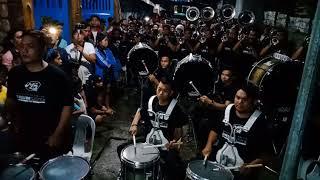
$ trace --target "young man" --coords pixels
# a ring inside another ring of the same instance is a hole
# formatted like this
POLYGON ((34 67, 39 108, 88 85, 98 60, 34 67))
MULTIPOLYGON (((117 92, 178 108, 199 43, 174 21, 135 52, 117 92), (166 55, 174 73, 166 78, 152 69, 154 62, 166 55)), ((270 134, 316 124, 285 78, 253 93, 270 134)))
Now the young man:
POLYGON ((165 176, 169 179, 184 179, 185 172, 182 164, 179 157, 179 147, 173 144, 179 140, 182 136, 182 127, 186 122, 186 117, 179 106, 176 105, 177 100, 173 99, 173 91, 171 82, 164 78, 160 80, 160 81, 157 87, 156 95, 151 97, 149 100, 147 107, 142 107, 142 109, 137 111, 133 120, 129 131, 132 135, 136 135, 138 130, 138 125, 141 120, 145 120, 145 126, 146 132, 149 132, 146 138, 146 142, 150 144, 166 144, 165 148, 160 149, 160 154, 161 158, 165 160, 165 165, 162 170, 165 172, 165 176), (157 122, 155 116, 159 116, 159 122, 157 122))
POLYGON ((79 62, 81 65, 78 72, 79 77, 81 80, 83 85, 85 84, 91 74, 94 74, 94 65, 96 61, 96 56, 94 46, 90 43, 84 41, 84 35, 82 31, 83 30, 77 30, 77 29, 72 32, 73 43, 67 46, 66 49, 67 53, 69 54, 71 58, 79 62))
POLYGON ((210 156, 213 150, 218 153, 213 154, 215 160, 222 165, 229 167, 242 166, 235 170, 236 179, 248 179, 253 178, 254 170, 245 167, 246 165, 264 163, 263 158, 265 158, 268 153, 271 146, 270 140, 267 129, 267 124, 261 112, 255 109, 254 105, 255 99, 255 92, 253 88, 245 85, 237 91, 234 100, 234 104, 227 105, 224 118, 220 125, 213 126, 208 137, 208 140, 206 145, 202 152, 203 156, 210 156), (218 145, 213 147, 213 145, 219 140, 218 145))
POLYGON ((194 123, 195 129, 198 139, 198 144, 201 149, 206 145, 207 139, 210 129, 211 124, 214 124, 221 119, 224 111, 227 106, 233 102, 234 96, 236 93, 235 76, 230 68, 224 67, 220 75, 220 80, 216 83, 214 88, 211 93, 208 94, 208 96, 204 95, 197 99, 201 102, 199 106, 195 109, 193 114, 195 122, 194 123))
POLYGON ((71 138, 70 129, 71 106, 73 101, 71 93, 71 89, 65 73, 61 70, 49 64, 42 59, 46 49, 46 44, 44 35, 39 32, 31 31, 23 34, 21 51, 22 61, 22 65, 15 67, 9 72, 8 79, 8 89, 7 100, 5 106, 5 119, 11 122, 10 131, 15 140, 16 150, 27 153, 34 153, 44 160, 59 155, 68 151, 71 143, 66 141, 71 138))

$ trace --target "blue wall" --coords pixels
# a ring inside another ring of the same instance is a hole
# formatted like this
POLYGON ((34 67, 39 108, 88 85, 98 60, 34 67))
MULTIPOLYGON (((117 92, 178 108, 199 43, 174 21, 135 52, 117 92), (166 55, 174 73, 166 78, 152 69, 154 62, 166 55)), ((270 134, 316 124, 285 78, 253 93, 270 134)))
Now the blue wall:
POLYGON ((104 19, 107 24, 107 20, 109 17, 113 17, 114 13, 114 1, 112 0, 82 0, 82 18, 85 20, 89 18, 90 18, 91 15, 97 15, 102 19, 104 19))
POLYGON ((34 16, 36 28, 39 29, 41 26, 41 17, 45 16, 49 16, 58 21, 64 23, 63 30, 63 38, 68 41, 69 44, 70 40, 70 33, 71 35, 70 28, 70 15, 69 10, 71 10, 68 0, 33 0, 34 10, 34 16))

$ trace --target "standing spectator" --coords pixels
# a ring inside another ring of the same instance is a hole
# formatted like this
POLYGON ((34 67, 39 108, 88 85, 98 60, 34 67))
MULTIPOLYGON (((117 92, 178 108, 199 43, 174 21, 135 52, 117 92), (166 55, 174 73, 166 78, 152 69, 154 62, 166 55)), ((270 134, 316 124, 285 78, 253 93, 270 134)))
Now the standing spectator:
POLYGON ((94 65, 96 60, 96 56, 94 46, 90 43, 84 41, 84 38, 83 31, 77 29, 73 31, 72 36, 73 40, 72 38, 73 43, 67 46, 66 49, 67 53, 69 54, 72 59, 80 63, 80 67, 78 71, 78 75, 82 82, 82 84, 85 84, 88 79, 89 76, 94 73, 94 65))
POLYGON ((101 26, 101 21, 100 17, 96 15, 92 15, 90 18, 89 22, 91 31, 90 37, 90 41, 92 41, 95 46, 97 42, 96 39, 98 32, 101 32, 102 31, 101 26))
POLYGON ((42 60, 42 58, 46 50, 46 45, 45 36, 39 32, 30 31, 23 34, 22 41, 21 55, 22 59, 22 64, 11 69, 8 76, 8 95, 5 107, 6 110, 5 119, 11 122, 10 132, 14 138, 14 143, 17 151, 28 153, 35 153, 44 160, 67 152, 71 148, 70 137, 70 123, 72 99, 71 90, 66 76, 64 72, 42 60))

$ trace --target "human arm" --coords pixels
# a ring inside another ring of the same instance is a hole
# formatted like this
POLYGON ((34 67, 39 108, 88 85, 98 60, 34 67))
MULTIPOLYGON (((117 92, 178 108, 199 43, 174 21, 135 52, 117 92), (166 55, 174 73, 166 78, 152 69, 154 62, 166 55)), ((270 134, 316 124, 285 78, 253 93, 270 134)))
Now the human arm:
POLYGON ((137 127, 139 122, 141 118, 140 108, 139 108, 136 113, 130 127, 129 132, 130 134, 135 135, 137 134, 137 127))
POLYGON ((210 155, 212 151, 212 147, 213 145, 217 140, 218 134, 213 130, 211 130, 208 136, 208 139, 205 147, 202 151, 203 156, 208 156, 210 155))

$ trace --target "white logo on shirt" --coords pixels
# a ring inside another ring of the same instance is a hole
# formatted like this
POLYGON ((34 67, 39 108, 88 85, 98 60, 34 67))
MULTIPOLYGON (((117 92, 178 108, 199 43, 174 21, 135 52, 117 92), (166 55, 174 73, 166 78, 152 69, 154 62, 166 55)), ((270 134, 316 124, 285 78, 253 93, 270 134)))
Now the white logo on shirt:
POLYGON ((31 81, 27 83, 26 82, 25 87, 28 91, 37 92, 41 85, 42 84, 38 81, 31 81))

